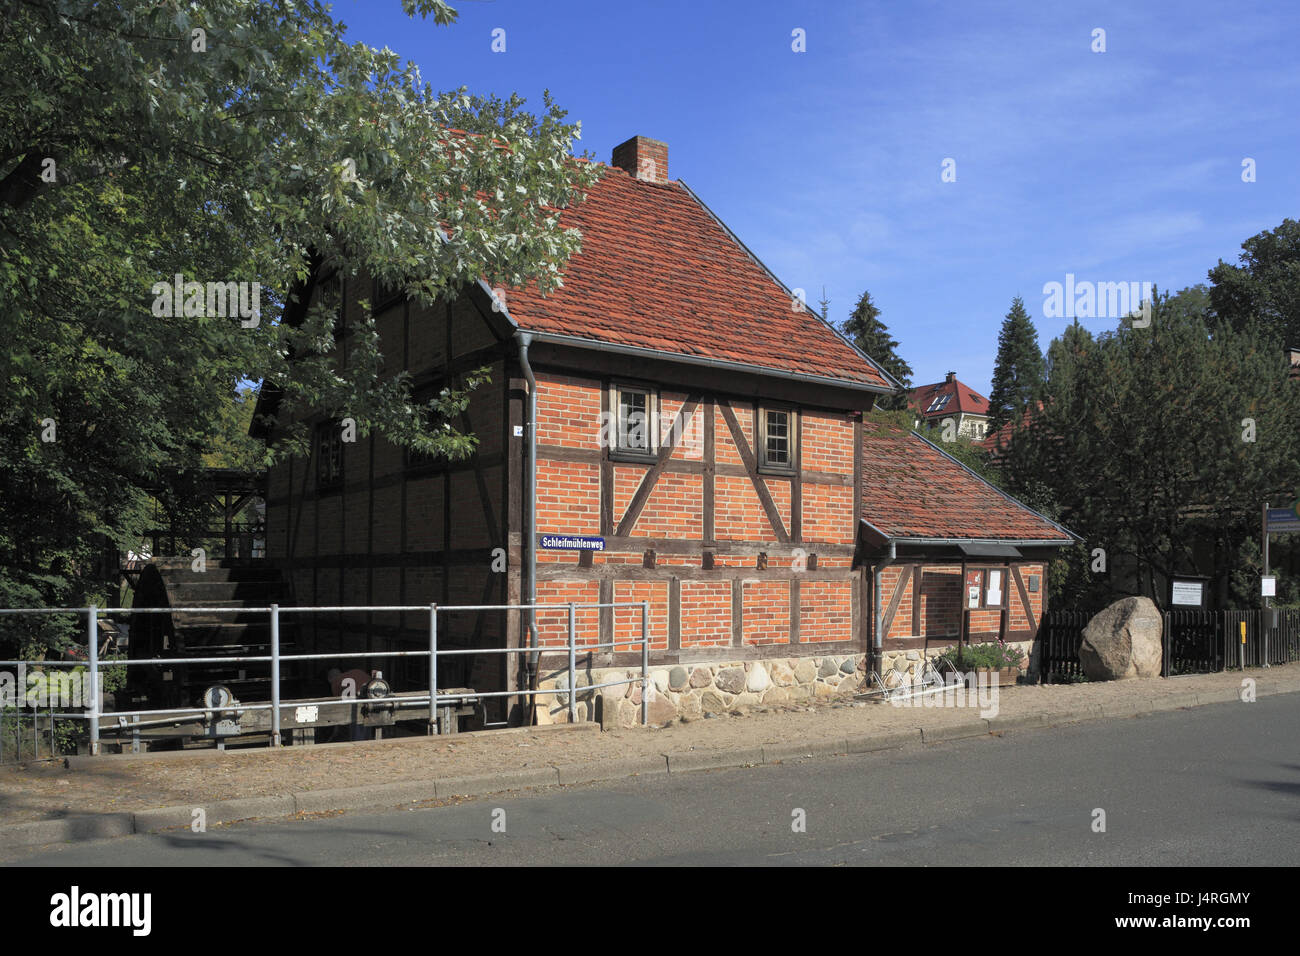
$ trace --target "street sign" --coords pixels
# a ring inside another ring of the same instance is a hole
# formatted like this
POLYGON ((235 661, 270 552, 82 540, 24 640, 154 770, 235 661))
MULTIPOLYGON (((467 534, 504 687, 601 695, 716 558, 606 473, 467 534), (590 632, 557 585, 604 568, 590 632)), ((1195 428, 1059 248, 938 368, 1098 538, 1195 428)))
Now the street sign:
POLYGON ((1268 508, 1265 513, 1266 532, 1271 533, 1300 531, 1300 516, 1294 508, 1268 508))
POLYGON ((577 535, 542 535, 540 544, 543 549, 552 550, 578 550, 605 551, 605 538, 597 536, 577 535))
POLYGON ((1261 578, 1262 597, 1276 597, 1276 576, 1265 576, 1261 578))

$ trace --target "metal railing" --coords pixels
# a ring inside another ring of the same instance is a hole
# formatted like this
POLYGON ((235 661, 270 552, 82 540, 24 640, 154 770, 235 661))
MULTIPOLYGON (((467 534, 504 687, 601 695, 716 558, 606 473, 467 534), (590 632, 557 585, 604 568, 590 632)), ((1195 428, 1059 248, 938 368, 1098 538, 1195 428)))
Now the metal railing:
MULTIPOLYGON (((429 663, 429 693, 400 696, 402 704, 429 704, 428 733, 438 734, 438 701, 566 695, 569 722, 577 722, 577 698, 608 687, 641 683, 641 724, 648 724, 649 688, 649 601, 496 605, 415 605, 282 607, 274 603, 266 607, 233 607, 112 608, 112 616, 151 614, 269 614, 270 654, 121 659, 103 662, 108 667, 175 666, 198 664, 270 663, 270 703, 234 703, 216 708, 188 707, 142 710, 102 710, 100 695, 101 671, 98 636, 99 607, 0 609, 0 615, 86 614, 87 661, 36 661, 0 660, 0 667, 87 667, 90 691, 83 711, 55 712, 51 706, 48 719, 88 721, 91 755, 99 754, 101 719, 108 717, 119 719, 161 716, 177 719, 206 719, 216 712, 223 713, 271 710, 271 746, 282 745, 281 665, 285 662, 366 658, 428 657, 429 663), (428 649, 406 650, 282 654, 280 650, 280 623, 282 614, 340 613, 428 613, 428 649), (455 656, 524 654, 541 656, 567 652, 568 687, 564 689, 520 689, 500 691, 473 691, 438 693, 438 658, 455 656), (564 645, 540 643, 536 646, 439 649, 438 642, 440 613, 521 611, 530 610, 567 610, 567 639, 564 645), (577 687, 577 654, 617 647, 641 647, 640 676, 577 687), (581 609, 608 609, 640 607, 640 638, 577 644, 577 612, 581 609)), ((293 700, 293 706, 346 702, 356 706, 381 703, 395 698, 366 699, 327 697, 293 700)))

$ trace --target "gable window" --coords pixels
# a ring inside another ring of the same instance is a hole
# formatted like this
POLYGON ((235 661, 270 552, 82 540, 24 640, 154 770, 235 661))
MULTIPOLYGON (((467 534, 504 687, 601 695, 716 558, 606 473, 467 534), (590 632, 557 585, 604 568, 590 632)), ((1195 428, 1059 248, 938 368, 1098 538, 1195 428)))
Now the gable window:
POLYGON ((609 436, 611 451, 624 456, 650 458, 657 454, 656 430, 657 392, 649 387, 626 384, 618 384, 611 389, 614 409, 613 427, 609 436))
POLYGON ((328 490, 341 487, 343 479, 343 457, 342 424, 340 420, 334 419, 317 424, 315 431, 314 451, 316 466, 316 478, 317 490, 328 490))
POLYGON ((792 408, 760 407, 757 414, 758 436, 757 434, 758 465, 764 470, 783 473, 793 473, 795 465, 797 414, 792 408))

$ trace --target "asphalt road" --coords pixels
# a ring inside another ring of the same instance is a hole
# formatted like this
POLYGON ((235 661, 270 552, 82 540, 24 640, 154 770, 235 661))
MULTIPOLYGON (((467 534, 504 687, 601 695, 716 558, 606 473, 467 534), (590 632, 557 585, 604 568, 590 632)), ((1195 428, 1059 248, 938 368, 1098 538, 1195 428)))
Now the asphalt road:
POLYGON ((996 865, 1300 865, 1300 693, 1236 703, 959 741, 872 755, 818 758, 775 766, 658 776, 489 797, 454 804, 380 813, 360 812, 301 820, 259 822, 42 849, 14 849, 3 853, 4 863, 70 866, 455 865, 525 864, 996 865), (1104 811, 1105 832, 1095 832, 1096 810, 1104 811), (800 809, 807 829, 794 832, 800 809))

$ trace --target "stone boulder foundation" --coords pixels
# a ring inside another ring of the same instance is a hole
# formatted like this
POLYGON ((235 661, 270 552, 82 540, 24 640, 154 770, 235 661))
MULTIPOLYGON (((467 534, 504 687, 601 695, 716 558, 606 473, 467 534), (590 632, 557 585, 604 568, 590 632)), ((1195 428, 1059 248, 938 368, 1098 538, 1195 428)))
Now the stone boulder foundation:
POLYGON ((1162 662, 1162 618, 1154 603, 1146 597, 1128 597, 1115 602, 1093 617, 1083 631, 1079 655, 1084 672, 1090 680, 1113 680, 1160 677, 1162 662))

